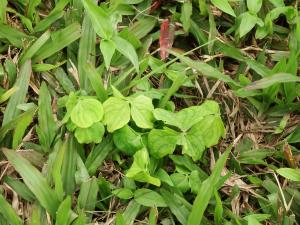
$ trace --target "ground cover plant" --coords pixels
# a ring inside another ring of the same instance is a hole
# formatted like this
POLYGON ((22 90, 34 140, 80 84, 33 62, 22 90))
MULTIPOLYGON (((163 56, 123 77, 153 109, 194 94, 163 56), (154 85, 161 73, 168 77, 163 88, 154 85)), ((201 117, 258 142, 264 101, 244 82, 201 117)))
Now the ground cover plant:
POLYGON ((299 2, 290 0, 173 0, 117 0, 107 1, 85 0, 0 0, 0 171, 0 225, 78 225, 95 224, 138 225, 142 224, 183 225, 215 224, 238 225, 280 224, 295 225, 300 223, 300 113, 300 79, 299 75, 300 29, 299 2))

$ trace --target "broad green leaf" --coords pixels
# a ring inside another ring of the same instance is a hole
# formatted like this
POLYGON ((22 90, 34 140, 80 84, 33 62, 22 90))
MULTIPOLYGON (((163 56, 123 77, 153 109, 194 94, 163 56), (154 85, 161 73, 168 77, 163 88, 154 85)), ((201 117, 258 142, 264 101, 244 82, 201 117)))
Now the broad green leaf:
POLYGON ((67 225, 71 224, 69 223, 71 215, 71 198, 72 197, 68 196, 67 197, 60 205, 57 212, 56 216, 56 220, 55 225, 67 225))
POLYGON ((21 66, 18 78, 14 86, 17 90, 18 91, 14 92, 10 98, 5 110, 3 118, 2 126, 3 126, 12 120, 16 116, 20 113, 20 111, 16 106, 20 104, 25 102, 26 96, 28 89, 30 78, 32 72, 31 67, 31 62, 32 61, 28 60, 21 66))
POLYGON ((112 23, 108 14, 103 8, 96 5, 93 0, 83 0, 81 1, 86 11, 89 16, 94 28, 95 32, 102 38, 107 39, 107 40, 111 38, 114 32, 114 28, 112 23))
POLYGON ((261 24, 259 25, 263 26, 263 21, 262 23, 261 19, 254 15, 248 12, 247 12, 240 15, 241 21, 239 27, 239 33, 240 37, 242 37, 246 35, 246 34, 252 30, 256 24, 261 24))
POLYGON ((110 67, 110 63, 115 51, 116 47, 114 42, 110 40, 102 40, 100 43, 100 48, 101 52, 103 55, 104 60, 107 71, 110 67))
POLYGON ((223 155, 219 158, 214 167, 211 175, 203 182, 202 183, 197 196, 195 200, 194 201, 193 206, 188 218, 187 225, 200 225, 203 218, 203 215, 207 207, 215 189, 218 182, 220 178, 222 170, 225 165, 228 156, 233 146, 229 146, 223 155))
POLYGON ((190 188, 188 180, 188 176, 184 174, 178 173, 174 173, 170 175, 170 177, 174 186, 175 187, 183 193, 187 192, 190 188))
POLYGON ((191 190, 192 193, 197 194, 198 194, 198 192, 200 188, 202 181, 200 177, 200 175, 198 171, 197 170, 193 170, 190 175, 189 178, 189 183, 191 190))
POLYGON ((153 118, 154 120, 153 113, 154 107, 152 103, 152 99, 148 97, 141 95, 130 99, 131 109, 131 115, 133 120, 139 128, 153 128, 153 118))
POLYGON ((122 199, 129 199, 133 197, 133 193, 131 189, 127 188, 119 188, 121 189, 117 189, 111 192, 119 198, 122 199))
POLYGON ((148 144, 149 150, 151 155, 157 158, 161 158, 167 155, 172 154, 175 149, 179 136, 177 132, 170 129, 166 129, 162 130, 158 129, 152 129, 149 134, 148 137, 148 144))
MULTIPOLYGON (((202 130, 198 129, 197 125, 195 125, 195 126, 191 128, 192 129, 185 134, 187 135, 183 135, 183 148, 182 153, 187 155, 191 157, 195 161, 200 159, 201 158, 206 146, 205 143, 202 130)), ((202 119, 205 121, 206 121, 206 119, 202 119)))
POLYGON ((96 122, 89 127, 87 128, 79 128, 81 127, 76 128, 75 132, 75 136, 79 143, 83 144, 96 143, 100 143, 103 137, 105 130, 105 129, 102 123, 100 122, 96 122))
POLYGON ((250 12, 250 13, 255 14, 257 14, 260 10, 261 9, 263 0, 247 0, 247 6, 250 12))
POLYGON ((82 23, 82 33, 79 44, 78 55, 77 59, 78 61, 78 72, 80 84, 81 89, 88 91, 90 90, 90 86, 94 84, 92 82, 89 78, 93 75, 88 74, 91 73, 85 69, 88 63, 92 68, 95 64, 96 46, 96 34, 92 26, 90 19, 86 14, 85 16, 82 23))
POLYGON ((153 114, 156 120, 160 120, 164 122, 165 124, 173 126, 180 128, 181 128, 181 123, 177 119, 176 113, 171 112, 167 110, 159 108, 156 108, 153 112, 153 114))
POLYGON ((129 26, 129 31, 135 35, 138 39, 140 39, 144 37, 153 29, 157 22, 157 20, 151 17, 140 17, 138 21, 132 24, 132 26, 129 26))
POLYGON ((3 152, 9 161, 20 175, 23 179, 28 188, 32 191, 42 206, 53 216, 54 216, 56 212, 59 205, 58 199, 54 191, 49 186, 44 176, 24 158, 18 155, 15 151, 11 150, 3 149, 3 152))
POLYGON ((281 168, 275 171, 277 172, 277 173, 286 178, 293 181, 300 182, 300 171, 299 169, 285 168, 281 168))
POLYGON ((134 153, 138 150, 142 149, 143 147, 141 135, 140 135, 133 130, 132 128, 127 125, 126 125, 120 129, 116 130, 113 134, 113 137, 114 143, 119 150, 129 155, 134 155, 134 153))
POLYGON ((183 5, 182 3, 181 11, 181 15, 180 19, 181 21, 185 32, 188 32, 190 27, 190 20, 192 13, 192 2, 188 1, 184 1, 183 5))
POLYGON ((103 104, 104 110, 104 118, 103 122, 107 125, 107 129, 109 132, 113 132, 118 129, 122 128, 124 126, 129 122, 130 118, 130 109, 129 104, 130 103, 125 100, 119 98, 113 97, 108 98, 103 104))
POLYGON ((140 204, 147 207, 165 207, 167 206, 164 200, 161 196, 161 195, 154 191, 149 189, 143 188, 139 189, 134 192, 134 199, 140 204))
POLYGON ((124 39, 118 36, 114 36, 112 40, 115 44, 117 50, 123 55, 130 60, 132 64, 133 64, 136 71, 139 72, 139 63, 137 54, 134 48, 131 43, 124 39))
MULTIPOLYGON (((20 218, 12 207, 5 199, 1 193, 0 196, 0 215, 1 215, 6 219, 6 223, 7 222, 12 225, 23 225, 21 220, 20 218)), ((4 221, 0 221, 3 222, 5 222, 4 221)))
POLYGON ((205 118, 195 125, 194 124, 193 128, 187 133, 193 135, 195 134, 200 135, 200 133, 202 133, 202 137, 206 147, 210 147, 217 144, 220 138, 224 136, 225 134, 225 129, 222 120, 219 115, 210 115, 205 117, 205 118))
POLYGON ((45 152, 49 151, 53 140, 56 134, 56 122, 55 122, 53 117, 52 106, 51 97, 46 84, 43 81, 39 91, 38 112, 38 126, 36 127, 36 131, 38 135, 40 143, 44 149, 45 152))
POLYGON ((134 155, 134 160, 131 166, 128 171, 127 170, 126 176, 140 182, 144 182, 152 184, 156 186, 160 186, 160 180, 156 178, 151 176, 148 169, 149 165, 149 157, 148 153, 146 149, 141 149, 143 150, 137 151, 134 155))
POLYGON ((102 104, 98 100, 90 98, 90 99, 79 99, 76 105, 73 109, 71 113, 71 119, 73 123, 77 126, 81 128, 87 128, 93 125, 93 124, 102 120, 104 112, 102 104))
POLYGON ((233 10, 228 1, 229 0, 211 0, 212 3, 218 8, 224 12, 229 14, 235 17, 236 17, 234 10, 233 10))
POLYGON ((273 75, 262 79, 254 82, 243 88, 246 90, 254 90, 267 88, 275 84, 282 83, 300 82, 300 77, 287 73, 278 73, 273 75))

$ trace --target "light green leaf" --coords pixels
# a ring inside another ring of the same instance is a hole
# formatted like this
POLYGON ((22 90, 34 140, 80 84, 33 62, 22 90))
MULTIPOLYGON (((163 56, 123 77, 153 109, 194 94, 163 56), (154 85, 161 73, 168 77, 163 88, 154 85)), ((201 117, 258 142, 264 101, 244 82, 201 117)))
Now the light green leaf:
POLYGON ((134 199, 140 204, 147 207, 165 207, 167 206, 164 200, 161 196, 161 195, 154 191, 149 189, 143 188, 136 190, 134 194, 134 199))
POLYGON ((210 147, 217 144, 220 138, 224 136, 225 134, 225 129, 222 120, 219 115, 210 115, 205 117, 205 118, 195 125, 193 127, 188 133, 188 135, 191 134, 199 134, 199 136, 202 132, 202 137, 206 147, 210 147))
POLYGON ((172 154, 175 149, 179 136, 177 132, 170 129, 166 129, 162 130, 158 129, 154 129, 152 130, 151 130, 148 136, 148 144, 149 150, 151 155, 157 158, 161 158, 167 155, 172 154))
POLYGON ((158 186, 160 186, 160 180, 156 178, 151 176, 148 169, 149 163, 149 157, 148 153, 146 149, 142 149, 142 150, 136 152, 134 156, 134 160, 129 170, 127 171, 126 176, 140 182, 144 182, 152 184, 158 186))
POLYGON ((152 99, 148 97, 141 95, 134 98, 130 99, 131 109, 131 115, 133 120, 139 128, 153 128, 153 118, 154 120, 153 113, 154 107, 152 103, 152 99))
POLYGON ((129 199, 133 197, 133 193, 131 189, 127 188, 121 188, 119 189, 114 190, 111 192, 119 198, 122 199, 129 199))
POLYGON ((203 134, 201 130, 197 128, 197 125, 191 128, 191 129, 187 134, 183 136, 183 148, 182 153, 185 154, 186 154, 191 157, 195 161, 200 159, 205 149, 205 142, 203 136, 203 134))
POLYGON ((275 171, 277 172, 277 173, 286 178, 293 181, 300 182, 300 171, 299 169, 285 168, 281 168, 275 171))
POLYGON ((241 20, 239 28, 239 33, 241 38, 242 37, 246 35, 246 34, 252 30, 256 24, 261 24, 259 25, 263 26, 263 21, 262 23, 261 19, 254 15, 248 12, 246 12, 240 15, 241 20))
POLYGON ((130 118, 130 111, 129 102, 125 100, 119 98, 113 97, 111 97, 103 103, 104 111, 104 118, 103 122, 107 125, 107 129, 109 132, 113 132, 118 129, 122 128, 124 126, 129 122, 130 118))
POLYGON ((89 127, 87 128, 79 128, 81 127, 76 128, 75 132, 75 136, 79 143, 83 144, 84 143, 88 144, 91 143, 100 143, 103 137, 105 130, 105 129, 102 123, 100 122, 96 122, 89 127))
POLYGON ((190 189, 188 180, 188 176, 184 174, 178 173, 172 173, 170 177, 174 186, 175 187, 183 193, 187 192, 190 189))
POLYGON ((71 198, 72 197, 68 196, 67 197, 60 205, 57 212, 55 225, 69 225, 69 222, 71 214, 71 198))
POLYGON ((81 1, 89 16, 93 25, 95 32, 101 37, 105 39, 110 39, 112 36, 114 32, 114 28, 109 16, 107 12, 102 8, 96 5, 93 1, 94 0, 83 0, 81 1))
POLYGON ((260 10, 261 9, 263 0, 247 0, 247 6, 249 10, 252 14, 257 14, 260 10))
POLYGON ((124 39, 118 36, 115 36, 112 40, 115 44, 117 50, 123 55, 131 61, 131 62, 134 66, 136 71, 139 72, 139 66, 138 57, 136 52, 134 48, 131 43, 124 39))
POLYGON ((229 14, 235 17, 236 17, 234 10, 233 10, 228 1, 229 0, 211 0, 212 3, 218 8, 224 12, 229 14))
POLYGON ((36 197, 41 205, 53 216, 55 216, 59 203, 57 196, 54 191, 50 187, 47 182, 45 177, 34 167, 24 158, 20 156, 13 150, 3 149, 3 152, 9 161, 20 175, 23 178, 24 182, 36 197))
POLYGON ((181 11, 181 15, 180 19, 181 21, 185 32, 188 32, 190 27, 190 20, 192 13, 192 3, 189 1, 184 1, 184 3, 182 5, 181 11))
POLYGON ((130 127, 127 125, 126 125, 120 129, 116 130, 113 134, 113 137, 114 143, 119 150, 129 155, 134 155, 134 153, 138 150, 142 149, 143 147, 141 136, 137 133, 130 127))
POLYGON ((87 128, 91 126, 94 123, 101 121, 103 117, 104 111, 103 113, 103 108, 102 103, 95 99, 79 99, 77 103, 73 109, 71 113, 71 119, 73 123, 77 126, 81 128, 87 128))
POLYGON ((110 40, 102 40, 100 43, 100 49, 102 54, 103 54, 105 65, 107 70, 109 70, 110 66, 110 63, 113 55, 115 51, 116 47, 114 42, 110 40))

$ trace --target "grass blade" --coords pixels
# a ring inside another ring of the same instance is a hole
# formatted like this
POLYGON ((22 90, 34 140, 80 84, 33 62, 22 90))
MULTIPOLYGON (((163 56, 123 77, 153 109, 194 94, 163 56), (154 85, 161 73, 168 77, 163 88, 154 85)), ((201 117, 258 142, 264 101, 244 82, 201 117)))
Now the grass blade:
POLYGON ((22 198, 30 202, 32 202, 36 199, 34 195, 28 188, 25 184, 18 180, 8 176, 5 176, 3 179, 4 182, 8 185, 22 198))
POLYGON ((32 191, 42 206, 53 216, 55 216, 59 203, 58 199, 55 193, 49 186, 44 176, 24 158, 20 156, 13 150, 3 149, 3 152, 6 157, 23 179, 28 188, 32 191))
POLYGON ((100 74, 92 64, 89 63, 85 65, 84 68, 85 73, 90 81, 91 84, 98 98, 101 102, 104 102, 108 97, 106 89, 104 87, 103 82, 101 76, 101 72, 100 74))
POLYGON ((23 120, 23 119, 28 117, 32 117, 36 110, 36 108, 33 108, 17 116, 13 119, 0 128, 0 144, 5 137, 7 133, 11 130, 12 130, 17 127, 18 123, 23 120))
POLYGON ((222 170, 225 165, 228 156, 233 146, 229 146, 227 149, 219 159, 216 163, 212 172, 211 176, 204 181, 201 185, 197 196, 195 200, 194 201, 193 206, 188 218, 187 225, 200 225, 203 217, 203 215, 212 196, 220 177, 222 170))
POLYGON ((55 122, 52 114, 51 97, 46 84, 43 82, 40 88, 38 106, 39 104, 38 117, 38 121, 39 123, 37 127, 36 126, 36 131, 38 135, 40 143, 44 151, 47 152, 49 151, 53 140, 56 134, 56 122, 55 122))
POLYGON ((50 31, 47 31, 39 37, 29 48, 25 50, 22 56, 21 56, 19 61, 20 65, 24 64, 25 61, 32 58, 37 51, 47 42, 50 37, 50 31))
POLYGON ((170 53, 178 58, 183 62, 185 63, 190 67, 198 71, 208 78, 213 78, 218 79, 226 83, 232 84, 238 86, 240 85, 228 76, 225 75, 215 68, 203 62, 197 61, 195 61, 176 52, 172 51, 170 51, 170 53))
POLYGON ((79 24, 77 23, 73 23, 65 28, 56 32, 51 35, 51 40, 49 41, 41 47, 35 55, 32 60, 35 63, 51 56, 69 45, 73 42, 80 38, 81 34, 81 28, 79 24))
MULTIPOLYGON (((80 192, 78 198, 78 207, 79 209, 83 209, 87 211, 92 211, 96 208, 95 207, 97 199, 98 191, 98 186, 97 179, 94 177, 92 178, 86 182, 82 183, 80 190, 80 192)), ((90 213, 89 220, 91 220, 91 215, 90 213)))
POLYGON ((23 46, 23 41, 27 40, 28 41, 33 38, 20 31, 7 25, 1 24, 0 25, 0 38, 6 39, 10 43, 16 47, 18 48, 22 48, 23 46))
POLYGON ((19 217, 11 206, 4 198, 1 193, 0 195, 0 214, 6 219, 9 224, 14 225, 22 225, 21 219, 19 217))
POLYGON ((31 67, 31 61, 27 60, 24 65, 20 68, 20 71, 19 76, 14 86, 18 89, 17 90, 11 97, 4 113, 4 117, 3 119, 2 126, 6 124, 10 121, 16 116, 20 113, 20 111, 16 106, 22 103, 24 103, 28 89, 30 77, 32 72, 31 67))
POLYGON ((69 224, 71 213, 71 198, 69 195, 60 205, 58 209, 57 215, 56 217, 56 221, 55 225, 69 225, 70 223, 69 224))
POLYGON ((246 90, 254 90, 267 88, 275 84, 281 83, 300 82, 300 77, 287 73, 278 73, 268 77, 264 78, 260 80, 254 82, 243 88, 246 90))
POLYGON ((81 89, 86 90, 86 91, 90 90, 90 81, 88 77, 88 73, 84 68, 84 66, 88 63, 92 63, 90 64, 95 65, 95 53, 96 39, 96 35, 92 26, 92 24, 89 18, 90 17, 85 16, 83 21, 82 30, 82 34, 79 45, 78 56, 78 69, 80 85, 81 89))
POLYGON ((87 168, 89 173, 91 176, 95 174, 97 169, 101 166, 102 163, 107 156, 113 149, 113 145, 112 138, 106 138, 92 150, 87 159, 85 163, 86 167, 87 168))

